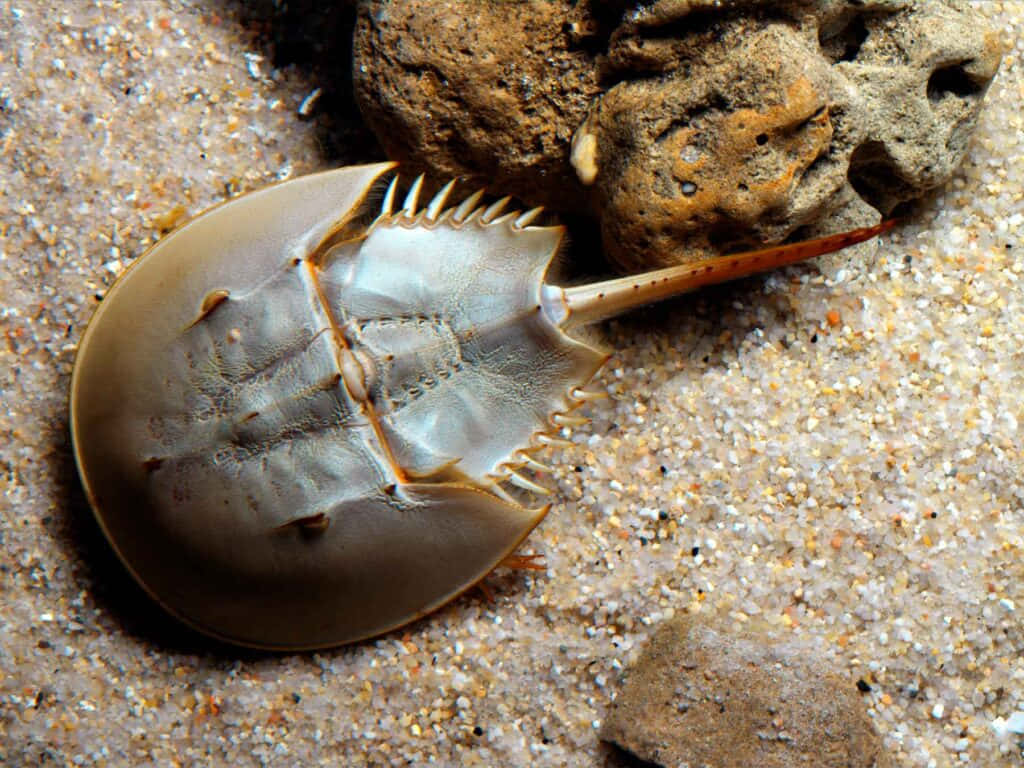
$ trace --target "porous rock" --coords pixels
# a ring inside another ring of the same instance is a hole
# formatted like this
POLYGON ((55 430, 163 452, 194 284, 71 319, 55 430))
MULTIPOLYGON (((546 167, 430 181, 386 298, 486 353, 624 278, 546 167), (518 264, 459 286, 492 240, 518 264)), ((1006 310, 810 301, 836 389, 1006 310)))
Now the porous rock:
POLYGON ((704 258, 756 244, 810 236, 868 224, 947 181, 961 159, 1001 55, 997 37, 962 0, 732 0, 658 0, 641 4, 619 0, 461 0, 453 2, 362 0, 354 43, 354 89, 365 117, 390 155, 415 170, 462 177, 562 212, 586 213, 599 219, 605 250, 623 267, 632 270, 704 258))
POLYGON ((563 26, 567 3, 462 0, 441 4, 431 0, 409 0, 402 2, 361 2, 354 40, 353 81, 361 111, 390 157, 403 163, 405 172, 427 172, 434 178, 466 176, 468 181, 559 210, 590 211, 589 204, 568 160, 568 148, 577 126, 585 119, 595 97, 601 92, 592 56, 587 51, 567 45, 563 26))
POLYGON ((624 684, 606 716, 599 736, 649 763, 660 766, 707 766, 717 768, 792 768, 799 765, 820 768, 888 768, 892 764, 860 698, 855 682, 839 677, 803 646, 752 633, 741 637, 726 635, 686 618, 665 622, 655 632, 639 660, 626 671, 624 684))

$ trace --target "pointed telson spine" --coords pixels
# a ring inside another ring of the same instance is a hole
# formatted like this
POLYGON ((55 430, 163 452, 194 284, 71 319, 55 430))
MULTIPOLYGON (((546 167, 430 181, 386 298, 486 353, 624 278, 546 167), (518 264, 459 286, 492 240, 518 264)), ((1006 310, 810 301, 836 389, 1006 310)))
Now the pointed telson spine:
POLYGON ((898 221, 889 219, 876 225, 798 243, 786 244, 755 251, 690 263, 597 283, 562 289, 562 298, 568 315, 560 325, 568 327, 597 322, 637 307, 692 291, 705 286, 737 279, 809 259, 865 241, 892 228, 898 221))

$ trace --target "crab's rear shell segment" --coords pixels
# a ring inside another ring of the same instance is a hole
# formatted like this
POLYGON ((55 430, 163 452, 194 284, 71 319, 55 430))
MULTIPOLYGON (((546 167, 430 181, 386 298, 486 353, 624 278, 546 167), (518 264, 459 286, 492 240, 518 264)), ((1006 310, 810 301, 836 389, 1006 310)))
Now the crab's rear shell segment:
POLYGON ((274 648, 318 648, 372 636, 427 613, 479 580, 518 546, 546 511, 522 507, 505 497, 491 479, 548 427, 552 414, 573 407, 571 386, 587 380, 602 362, 602 355, 562 334, 540 311, 541 280, 561 236, 558 228, 521 228, 508 219, 405 210, 360 229, 376 184, 393 166, 380 164, 328 171, 261 190, 207 212, 157 244, 110 290, 81 342, 72 383, 71 412, 76 457, 89 499, 107 536, 136 579, 166 608, 200 630, 240 644, 274 648))

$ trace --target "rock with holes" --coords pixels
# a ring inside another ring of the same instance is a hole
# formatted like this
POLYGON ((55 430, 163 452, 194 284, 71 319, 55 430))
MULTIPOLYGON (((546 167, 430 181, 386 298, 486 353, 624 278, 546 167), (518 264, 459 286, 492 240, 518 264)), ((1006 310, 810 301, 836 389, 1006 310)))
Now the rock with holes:
POLYGON ((638 661, 626 670, 624 683, 603 723, 600 737, 653 766, 715 766, 719 768, 790 768, 797 765, 819 768, 888 768, 892 763, 868 714, 855 681, 841 677, 811 650, 794 641, 751 631, 740 637, 725 634, 688 619, 668 621, 658 628, 638 661))
POLYGON ((361 2, 353 46, 353 81, 361 111, 390 157, 400 158, 404 167, 442 177, 470 176, 470 181, 561 211, 588 212, 591 206, 567 159, 572 137, 602 90, 592 50, 568 45, 564 28, 570 2, 482 2, 467 0, 440 5, 434 0, 409 0, 402 2, 361 2))
POLYGON ((948 180, 961 159, 1001 54, 998 40, 963 0, 865 0, 861 2, 660 0, 640 6, 622 1, 505 3, 453 2, 439 18, 435 4, 420 0, 399 4, 370 0, 362 4, 355 39, 355 83, 364 114, 391 155, 413 165, 428 163, 450 174, 497 180, 503 189, 562 211, 583 212, 599 218, 606 252, 623 267, 632 270, 709 257, 754 243, 777 242, 797 234, 818 234, 869 224, 948 180))
POLYGON ((600 283, 563 289, 544 280, 563 233, 560 226, 529 226, 541 211, 501 213, 509 198, 484 207, 479 191, 456 206, 445 207, 453 181, 420 209, 421 176, 395 210, 396 176, 383 191, 392 163, 338 169, 278 184, 216 207, 171 234, 139 259, 107 293, 79 346, 72 379, 71 422, 75 454, 88 498, 109 540, 139 582, 170 611, 202 631, 241 644, 272 648, 314 648, 366 638, 414 620, 462 593, 509 556, 547 512, 516 493, 547 491, 530 476, 546 468, 531 455, 563 430, 586 421, 569 413, 594 394, 582 389, 607 356, 574 335, 575 327, 659 298, 823 253, 877 234, 878 229, 600 283))

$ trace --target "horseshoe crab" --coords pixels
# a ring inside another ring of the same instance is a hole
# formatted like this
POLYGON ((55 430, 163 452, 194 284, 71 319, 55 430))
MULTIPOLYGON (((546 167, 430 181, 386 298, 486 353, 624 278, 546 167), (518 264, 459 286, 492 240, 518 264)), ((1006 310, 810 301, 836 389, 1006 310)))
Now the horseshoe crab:
POLYGON ((818 255, 873 236, 887 226, 579 287, 562 288, 543 282, 563 228, 530 226, 540 210, 502 214, 508 198, 483 208, 480 193, 446 208, 451 183, 421 209, 419 178, 397 211, 393 179, 378 215, 375 201, 393 163, 344 168, 289 181, 223 203, 156 243, 110 290, 81 340, 70 390, 74 452, 88 499, 105 534, 133 576, 168 611, 199 630, 233 643, 275 649, 315 649, 378 635, 427 614, 473 585, 511 555, 548 510, 521 505, 511 486, 542 491, 521 468, 542 468, 530 454, 563 426, 579 422, 571 412, 592 395, 582 388, 607 359, 605 354, 571 335, 572 328, 683 291, 818 255))

